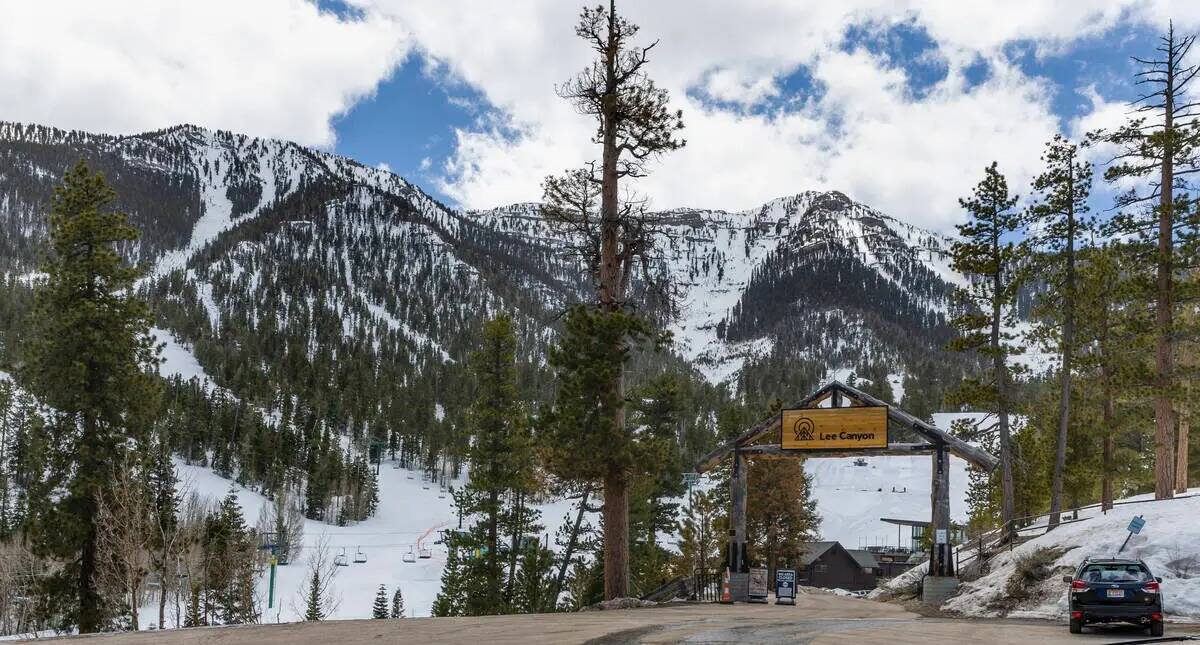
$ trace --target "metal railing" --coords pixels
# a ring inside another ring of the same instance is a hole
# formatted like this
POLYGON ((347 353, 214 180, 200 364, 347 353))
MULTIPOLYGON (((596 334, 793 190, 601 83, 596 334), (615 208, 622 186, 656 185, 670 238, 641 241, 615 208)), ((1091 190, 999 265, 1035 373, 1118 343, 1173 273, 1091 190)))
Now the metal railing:
POLYGON ((724 570, 712 569, 694 569, 692 579, 692 600, 704 602, 716 602, 720 600, 721 586, 724 570))

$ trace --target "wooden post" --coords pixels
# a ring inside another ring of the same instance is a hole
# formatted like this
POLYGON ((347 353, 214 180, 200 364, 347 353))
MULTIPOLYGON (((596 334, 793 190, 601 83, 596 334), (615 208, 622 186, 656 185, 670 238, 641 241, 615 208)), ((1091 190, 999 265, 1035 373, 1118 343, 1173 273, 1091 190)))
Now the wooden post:
POLYGON ((740 450, 733 450, 733 471, 730 483, 731 514, 730 519, 730 540, 728 556, 728 566, 734 573, 741 572, 749 565, 745 560, 746 550, 746 533, 747 461, 740 450))
POLYGON ((950 536, 949 471, 949 455, 944 445, 939 444, 932 457, 931 516, 931 550, 929 576, 954 576, 953 560, 949 557, 951 552, 950 536), (938 530, 945 531, 946 544, 937 544, 938 530))

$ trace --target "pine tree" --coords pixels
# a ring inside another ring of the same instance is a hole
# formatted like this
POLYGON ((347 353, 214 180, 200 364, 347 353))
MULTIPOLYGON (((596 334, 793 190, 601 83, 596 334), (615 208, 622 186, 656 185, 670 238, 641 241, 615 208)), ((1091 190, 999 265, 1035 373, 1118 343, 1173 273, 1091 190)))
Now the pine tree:
POLYGON ((1131 121, 1108 136, 1108 140, 1120 149, 1114 163, 1106 169, 1105 179, 1121 185, 1132 184, 1139 187, 1120 194, 1116 205, 1123 210, 1108 223, 1108 233, 1137 240, 1139 272, 1145 272, 1143 300, 1154 305, 1155 369, 1153 377, 1155 429, 1155 498, 1172 498, 1175 488, 1175 422, 1174 399, 1178 397, 1175 369, 1176 308, 1184 304, 1194 305, 1196 294, 1182 291, 1177 272, 1190 265, 1200 243, 1197 233, 1196 192, 1199 188, 1192 178, 1200 169, 1200 114, 1190 86, 1199 68, 1186 62, 1196 37, 1177 38, 1172 23, 1156 50, 1156 59, 1134 59, 1143 68, 1136 76, 1138 84, 1151 90, 1134 100, 1131 121))
POLYGON ((1092 225, 1087 215, 1093 172, 1091 163, 1080 158, 1079 147, 1057 134, 1047 145, 1042 159, 1047 169, 1032 182, 1036 201, 1029 209, 1029 220, 1034 233, 1030 242, 1042 253, 1037 263, 1049 285, 1039 308, 1042 322, 1040 330, 1045 339, 1058 345, 1060 359, 1059 374, 1058 418, 1050 495, 1049 525, 1052 529, 1059 523, 1071 413, 1071 380, 1076 350, 1075 332, 1079 294, 1077 286, 1077 255, 1079 244, 1087 242, 1092 225))
POLYGON ((1013 334, 1004 331, 1015 323, 1016 299, 1020 283, 1018 272, 1023 250, 1010 240, 1021 227, 1021 215, 1013 210, 1018 197, 1009 193, 1006 181, 994 162, 985 169, 985 177, 974 189, 972 197, 959 200, 971 219, 957 227, 962 240, 954 243, 952 253, 954 269, 974 279, 956 292, 962 310, 952 321, 961 333, 950 345, 953 350, 975 352, 987 361, 985 376, 965 378, 952 399, 954 403, 978 405, 995 413, 1000 456, 1001 500, 1001 523, 1011 532, 1014 515, 1013 461, 1010 426, 1012 374, 1007 359, 1012 349, 1013 334))
POLYGON ((40 402, 56 411, 49 427, 54 454, 50 471, 54 486, 65 493, 34 519, 35 548, 69 563, 51 586, 54 595, 73 597, 70 619, 82 633, 100 631, 114 611, 97 586, 97 542, 95 524, 97 500, 107 489, 108 468, 119 462, 129 439, 145 445, 145 431, 156 408, 160 389, 152 372, 157 362, 157 350, 148 334, 150 322, 148 306, 135 295, 134 283, 139 271, 123 262, 118 250, 136 242, 138 235, 124 214, 107 210, 115 195, 99 174, 92 174, 83 160, 66 173, 63 186, 55 191, 49 220, 50 256, 44 267, 46 281, 38 288, 22 372, 23 381, 40 402))
MULTIPOLYGON (((681 147, 686 143, 676 137, 683 126, 681 112, 668 110, 669 95, 646 75, 649 48, 632 44, 639 28, 616 13, 614 0, 606 7, 584 8, 575 31, 598 55, 595 62, 557 90, 559 94, 597 122, 594 140, 601 145, 600 169, 590 169, 584 179, 600 187, 598 213, 572 213, 571 204, 554 199, 553 180, 547 183, 548 213, 566 213, 566 222, 585 229, 590 243, 584 253, 596 288, 596 304, 603 315, 619 315, 626 310, 635 263, 646 254, 653 242, 646 216, 633 204, 620 202, 619 182, 626 178, 644 176, 648 160, 681 147)), ((604 486, 605 594, 609 599, 629 594, 628 473, 621 457, 604 464, 604 473, 595 480, 604 486)), ((599 384, 612 403, 604 408, 609 437, 626 435, 624 399, 624 360, 611 363, 599 384)), ((627 334, 608 335, 608 352, 621 357, 627 353, 627 334)), ((625 446, 613 446, 618 454, 626 452, 625 446)))
POLYGON ((679 504, 676 500, 684 493, 678 435, 683 403, 679 380, 674 374, 667 373, 656 377, 634 392, 632 407, 632 424, 639 429, 639 456, 643 463, 638 467, 639 476, 631 478, 633 482, 629 514, 630 533, 632 542, 630 550, 631 584, 635 595, 642 595, 667 581, 668 562, 671 556, 657 541, 658 533, 670 533, 676 524, 679 504))
POLYGON ((522 420, 515 397, 515 372, 514 365, 516 340, 510 318, 502 316, 485 325, 482 347, 473 357, 471 367, 478 383, 479 396, 468 417, 475 439, 470 456, 473 465, 470 480, 463 494, 456 499, 463 514, 480 514, 484 532, 476 546, 483 546, 485 564, 480 593, 464 600, 471 615, 498 613, 502 599, 503 577, 499 554, 504 506, 502 500, 508 492, 518 486, 509 443, 521 429, 522 420))
POLYGON ((465 603, 465 593, 464 586, 467 582, 466 576, 459 552, 460 546, 456 538, 452 537, 448 543, 448 555, 443 570, 439 592, 432 606, 432 615, 438 617, 459 616, 463 614, 465 603))
MULTIPOLYGON (((256 623, 259 617, 259 611, 254 599, 254 559, 257 552, 252 535, 245 524, 233 485, 219 505, 206 519, 202 546, 206 569, 205 596, 210 612, 215 612, 216 618, 225 624, 256 623)), ((213 613, 209 613, 210 620, 214 620, 213 613)))
POLYGON ((405 609, 401 589, 398 587, 392 597, 390 617, 394 619, 405 617, 405 609))
POLYGON ((721 557, 721 542, 723 535, 718 527, 724 509, 715 496, 703 490, 695 490, 690 495, 682 517, 678 524, 678 542, 679 554, 675 566, 675 574, 690 576, 695 570, 713 567, 721 557))
POLYGON ((372 615, 372 619, 386 619, 389 617, 388 610, 388 600, 385 585, 380 584, 373 606, 372 615))
POLYGON ((306 595, 306 607, 304 617, 304 621, 321 621, 326 617, 324 611, 322 592, 323 580, 321 570, 313 570, 310 574, 308 584, 308 591, 306 595))
POLYGON ((178 516, 180 499, 177 490, 178 480, 171 457, 169 445, 160 437, 154 449, 148 477, 151 497, 153 545, 153 565, 160 581, 158 623, 161 627, 165 623, 168 586, 165 582, 175 572, 171 570, 176 564, 175 556, 182 548, 178 516))
POLYGON ((1101 435, 1100 498, 1102 509, 1111 510, 1120 479, 1129 477, 1135 465, 1144 461, 1140 448, 1130 448, 1128 439, 1149 412, 1141 409, 1142 402, 1124 395, 1152 379, 1144 357, 1152 353, 1154 338, 1144 331, 1154 325, 1146 308, 1133 305, 1139 298, 1136 273, 1130 268, 1136 265, 1136 249, 1123 244, 1111 244, 1087 249, 1080 264, 1079 291, 1089 295, 1080 301, 1079 318, 1081 337, 1094 339, 1078 357, 1079 370, 1087 386, 1080 388, 1085 407, 1095 410, 1101 435))
POLYGON ((183 624, 184 627, 197 627, 206 625, 201 609, 201 601, 200 597, 201 593, 199 585, 192 585, 189 594, 185 617, 183 624))
POLYGON ((797 564, 803 555, 806 542, 815 539, 819 534, 820 518, 816 511, 816 500, 811 497, 811 476, 806 473, 801 460, 764 460, 751 462, 748 474, 747 539, 772 573, 784 563, 797 564))
POLYGON ((628 492, 630 481, 646 474, 646 440, 625 423, 623 386, 614 389, 635 347, 653 342, 660 348, 666 341, 666 337, 655 333, 646 321, 624 312, 609 312, 577 305, 567 313, 559 344, 551 349, 550 362, 557 372, 560 385, 555 408, 547 427, 548 464, 552 472, 565 480, 604 485, 605 490, 604 547, 607 555, 619 559, 616 567, 606 564, 605 595, 629 593, 628 492))

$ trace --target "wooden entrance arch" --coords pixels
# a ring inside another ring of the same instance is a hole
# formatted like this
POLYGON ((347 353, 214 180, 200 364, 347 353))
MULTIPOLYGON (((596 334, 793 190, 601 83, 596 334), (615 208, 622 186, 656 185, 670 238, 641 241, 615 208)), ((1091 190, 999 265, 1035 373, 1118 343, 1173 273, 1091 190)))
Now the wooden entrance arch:
MULTIPOLYGON (((731 483, 730 538, 727 549, 727 565, 733 572, 747 572, 749 567, 746 546, 746 459, 751 458, 795 458, 906 455, 929 453, 932 461, 931 528, 936 536, 938 530, 950 531, 949 476, 949 455, 953 454, 986 471, 992 471, 1000 462, 997 458, 896 407, 887 406, 888 442, 885 448, 816 450, 797 451, 784 449, 778 444, 754 444, 757 440, 781 429, 781 414, 776 414, 760 422, 706 455, 696 464, 696 471, 701 473, 709 471, 728 455, 734 456, 731 483), (892 435, 906 429, 925 441, 918 442, 892 442, 892 435)), ((862 406, 886 406, 883 401, 839 381, 832 381, 789 408, 817 408, 828 399, 829 407, 862 406)), ((954 576, 954 566, 949 544, 938 545, 931 546, 929 576, 954 576)))

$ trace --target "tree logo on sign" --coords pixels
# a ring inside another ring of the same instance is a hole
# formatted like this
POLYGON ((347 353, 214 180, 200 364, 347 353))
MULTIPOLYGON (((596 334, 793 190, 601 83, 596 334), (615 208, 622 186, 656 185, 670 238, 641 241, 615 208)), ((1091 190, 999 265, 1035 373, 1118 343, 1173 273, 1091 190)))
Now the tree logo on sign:
POLYGON ((793 424, 793 433, 796 441, 810 441, 814 440, 815 423, 809 418, 805 417, 801 417, 793 424))

